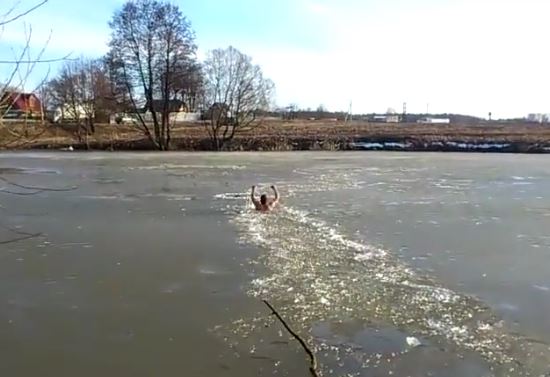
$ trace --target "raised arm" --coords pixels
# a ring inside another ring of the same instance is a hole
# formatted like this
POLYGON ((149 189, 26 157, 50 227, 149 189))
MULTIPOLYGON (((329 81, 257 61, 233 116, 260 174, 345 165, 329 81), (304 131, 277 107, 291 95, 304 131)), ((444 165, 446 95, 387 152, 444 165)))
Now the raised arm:
POLYGON ((256 186, 252 186, 251 193, 251 199, 253 203, 257 210, 260 206, 261 208, 261 203, 257 200, 255 194, 256 186))
POLYGON ((275 197, 273 203, 274 204, 278 203, 280 198, 279 193, 276 187, 277 186, 272 185, 271 187, 274 193, 275 197))

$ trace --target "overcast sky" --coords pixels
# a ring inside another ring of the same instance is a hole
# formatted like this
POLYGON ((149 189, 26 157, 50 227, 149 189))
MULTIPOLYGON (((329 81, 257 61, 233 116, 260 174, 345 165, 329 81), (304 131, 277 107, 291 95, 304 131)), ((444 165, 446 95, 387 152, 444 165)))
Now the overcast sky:
MULTIPOLYGON (((403 102, 407 102, 408 112, 425 112, 428 104, 430 112, 447 112, 468 114, 486 117, 490 110, 494 117, 521 117, 533 112, 550 112, 550 32, 548 27, 550 0, 260 0, 174 0, 195 28, 200 58, 210 49, 232 45, 249 55, 277 85, 277 105, 297 104, 301 107, 316 107, 322 104, 330 110, 347 110, 352 100, 354 112, 385 112, 389 107, 401 111, 403 102)), ((46 57, 58 57, 70 52, 75 56, 99 57, 106 52, 109 35, 108 22, 124 0, 98 0, 92 1, 50 0, 46 5, 26 18, 25 23, 33 28, 33 48, 38 51, 52 31, 46 57)), ((0 37, 0 60, 11 59, 25 38, 23 22, 17 22, 4 29, 0 37)), ((0 0, 0 15, 4 14, 16 0, 0 0)), ((35 4, 40 0, 19 0, 19 10, 35 4)), ((32 82, 39 82, 48 67, 35 71, 32 82)), ((4 77, 7 67, 0 67, 0 78, 4 77)), ((52 75, 59 67, 51 65, 52 75)))

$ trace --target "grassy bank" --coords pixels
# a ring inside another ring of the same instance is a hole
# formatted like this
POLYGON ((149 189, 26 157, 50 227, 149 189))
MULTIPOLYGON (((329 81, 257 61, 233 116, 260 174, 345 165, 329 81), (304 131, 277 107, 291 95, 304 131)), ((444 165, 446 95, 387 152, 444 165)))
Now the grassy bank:
MULTIPOLYGON (((537 153, 550 153, 550 125, 502 124, 464 125, 383 124, 355 122, 346 124, 341 122, 305 121, 276 121, 266 123, 237 135, 227 150, 256 151, 323 150, 350 150, 357 149, 380 150, 436 151, 471 151, 537 153)), ((74 125, 51 125, 43 126, 39 124, 3 124, 0 129, 0 146, 4 149, 61 149, 71 146, 76 149, 115 150, 153 150, 151 143, 138 129, 127 125, 120 126, 98 125, 96 133, 83 140, 77 138, 74 125)), ((212 146, 204 125, 199 123, 190 123, 174 127, 172 150, 205 151, 212 150, 212 146)))

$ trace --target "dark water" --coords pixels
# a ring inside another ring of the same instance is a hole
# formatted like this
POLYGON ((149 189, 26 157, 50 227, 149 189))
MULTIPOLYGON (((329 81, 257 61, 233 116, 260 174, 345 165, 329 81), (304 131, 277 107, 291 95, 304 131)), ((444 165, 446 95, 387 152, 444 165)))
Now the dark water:
MULTIPOLYGON (((268 299, 313 346, 325 375, 539 376, 550 371, 550 276, 548 269, 550 258, 550 167, 545 156, 363 153, 197 154, 25 154, 0 154, 1 176, 19 185, 75 190, 37 192, 33 195, 0 194, 0 242, 39 233, 37 237, 0 246, 0 325, 1 375, 20 376, 206 376, 307 375, 307 360, 299 347, 269 314, 260 299, 268 299), (277 183, 283 196, 283 206, 274 214, 259 215, 250 210, 246 192, 252 183, 267 185, 277 183)), ((0 182, 0 188, 24 194, 37 191, 0 182)))

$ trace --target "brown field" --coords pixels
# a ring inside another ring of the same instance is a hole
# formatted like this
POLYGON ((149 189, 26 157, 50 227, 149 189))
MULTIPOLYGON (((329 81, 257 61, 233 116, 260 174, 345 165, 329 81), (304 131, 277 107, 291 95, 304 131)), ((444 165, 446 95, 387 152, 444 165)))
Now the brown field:
MULTIPOLYGON (((518 143, 527 145, 550 146, 550 125, 526 124, 500 124, 496 123, 475 125, 384 124, 360 122, 349 123, 324 121, 292 121, 270 120, 237 135, 230 149, 251 150, 273 150, 316 149, 320 144, 323 149, 346 149, 341 146, 346 143, 361 141, 377 142, 384 141, 419 144, 435 142, 494 143, 518 143)), ((20 124, 7 123, 0 126, 0 148, 7 149, 60 148, 72 145, 76 148, 83 148, 86 144, 77 138, 74 125, 60 125, 20 124)), ((138 128, 128 125, 111 125, 99 124, 95 134, 89 136, 88 142, 92 149, 151 149, 150 144, 138 128)), ((203 123, 189 123, 174 126, 172 133, 173 149, 190 150, 210 150, 208 135, 203 123)))

